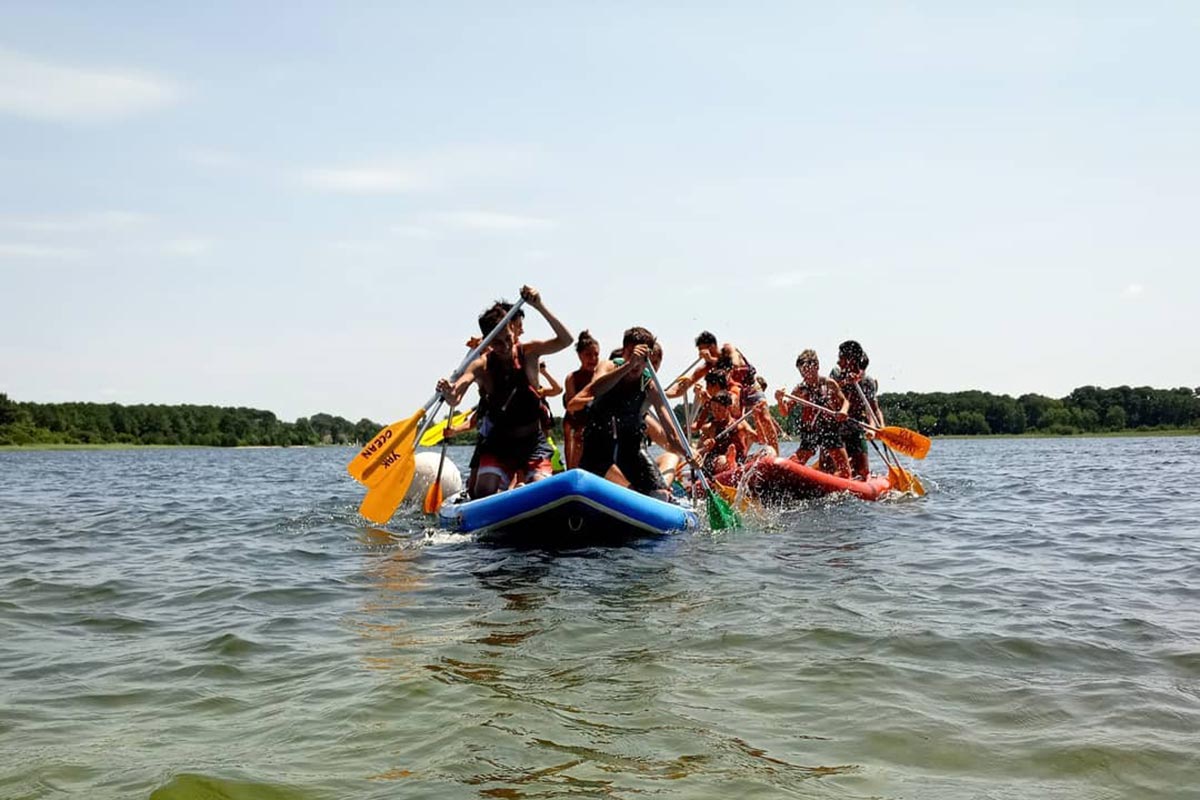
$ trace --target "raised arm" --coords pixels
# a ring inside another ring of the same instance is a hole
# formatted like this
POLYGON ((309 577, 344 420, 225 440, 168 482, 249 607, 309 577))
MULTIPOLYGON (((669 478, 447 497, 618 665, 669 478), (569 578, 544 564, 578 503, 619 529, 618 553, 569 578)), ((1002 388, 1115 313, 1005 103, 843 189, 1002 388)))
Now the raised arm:
POLYGON ((544 363, 540 363, 539 368, 540 373, 547 381, 549 386, 539 389, 542 398, 553 397, 563 393, 563 387, 557 382, 544 363))
POLYGON ((524 344, 525 354, 529 357, 539 357, 561 351, 571 345, 574 341, 574 336, 542 303, 540 293, 531 287, 525 285, 521 290, 521 295, 525 302, 537 310, 551 327, 555 334, 555 338, 547 340, 535 340, 524 344))

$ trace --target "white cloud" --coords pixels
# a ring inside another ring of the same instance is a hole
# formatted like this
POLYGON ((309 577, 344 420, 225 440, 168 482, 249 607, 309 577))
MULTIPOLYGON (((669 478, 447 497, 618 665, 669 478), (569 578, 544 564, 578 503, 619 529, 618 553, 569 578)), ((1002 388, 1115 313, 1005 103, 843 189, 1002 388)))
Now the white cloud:
POLYGON ((204 255, 211 249, 212 241, 201 238, 180 238, 164 242, 161 247, 161 252, 171 256, 176 256, 186 258, 196 258, 204 255))
POLYGON ((87 121, 119 118, 171 104, 178 99, 179 90, 172 82, 151 74, 128 70, 85 68, 60 65, 38 60, 12 50, 0 49, 0 112, 33 119, 60 121, 87 121))
POLYGON ((387 166, 378 165, 337 168, 321 168, 304 170, 301 175, 302 181, 312 187, 341 193, 391 193, 418 190, 426 185, 422 178, 408 168, 400 166, 387 166))
POLYGON ((822 277, 824 273, 797 271, 778 273, 768 276, 766 281, 769 286, 775 288, 790 288, 802 285, 812 279, 822 277))
POLYGON ((86 251, 77 248, 49 246, 23 243, 0 243, 0 259, 76 259, 86 256, 86 251))
POLYGON ((1134 283, 1136 284, 1129 284, 1124 290, 1124 295, 1128 297, 1136 297, 1142 295, 1146 289, 1143 285, 1134 283))
POLYGON ((300 171, 297 176, 302 183, 316 189, 341 193, 368 194, 407 193, 442 189, 467 181, 509 176, 520 170, 528 161, 526 154, 517 150, 483 147, 444 148, 418 156, 387 159, 375 162, 308 168, 300 171))
POLYGON ((543 218, 488 211, 461 211, 427 215, 428 219, 449 228, 464 230, 491 232, 516 232, 546 230, 555 227, 555 223, 551 220, 543 218))
POLYGON ((244 165, 247 161, 237 154, 222 150, 207 148, 189 148, 182 152, 183 158, 190 162, 201 166, 217 168, 230 168, 244 165))
POLYGON ((414 239, 430 239, 437 238, 438 234, 428 227, 417 225, 393 225, 390 230, 395 234, 403 238, 414 239))
POLYGON ((328 248, 342 255, 358 257, 383 255, 387 249, 378 242, 354 240, 340 240, 326 243, 328 248))
POLYGON ((149 216, 141 213, 124 211, 105 211, 58 217, 0 217, 0 227, 36 233, 60 233, 103 232, 125 230, 141 225, 150 220, 149 216))

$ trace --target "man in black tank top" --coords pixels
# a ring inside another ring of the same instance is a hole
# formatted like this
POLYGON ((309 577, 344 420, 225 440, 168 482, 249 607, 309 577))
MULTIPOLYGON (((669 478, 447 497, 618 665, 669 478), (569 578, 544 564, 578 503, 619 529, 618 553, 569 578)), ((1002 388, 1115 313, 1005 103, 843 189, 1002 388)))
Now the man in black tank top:
MULTIPOLYGON (((579 467, 603 477, 615 463, 635 491, 666 501, 670 498, 662 474, 645 449, 646 411, 653 405, 663 419, 672 412, 658 395, 646 366, 655 343, 654 335, 644 328, 635 327, 625 331, 621 358, 599 364, 591 382, 579 393, 592 398, 583 438, 583 452, 579 467)), ((685 447, 678 439, 673 426, 664 424, 671 449, 684 453, 685 447)))
MULTIPOLYGON (((541 313, 556 334, 553 339, 516 344, 511 326, 500 332, 491 342, 486 353, 472 362, 454 384, 443 378, 437 388, 451 405, 458 406, 472 383, 478 387, 485 415, 478 422, 480 437, 472 463, 477 469, 472 496, 483 497, 508 489, 515 482, 531 482, 551 475, 551 454, 542 425, 541 397, 538 391, 538 365, 541 357, 563 350, 573 342, 573 336, 551 312, 545 308, 537 291, 525 285, 520 292, 526 303, 541 313)), ((479 327, 486 337, 507 313, 498 303, 479 317, 479 327)))

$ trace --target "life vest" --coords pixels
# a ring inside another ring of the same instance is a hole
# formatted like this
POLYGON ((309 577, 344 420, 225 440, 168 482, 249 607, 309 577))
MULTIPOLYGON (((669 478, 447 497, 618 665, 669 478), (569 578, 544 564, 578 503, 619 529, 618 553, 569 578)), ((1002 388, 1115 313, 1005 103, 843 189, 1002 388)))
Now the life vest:
POLYGON ((721 355, 715 363, 715 368, 727 371, 729 380, 742 386, 757 390, 756 381, 757 373, 755 368, 738 349, 738 352, 744 364, 735 367, 731 356, 721 355))
MULTIPOLYGON (((636 383, 623 378, 602 395, 591 402, 589 407, 587 424, 589 429, 601 429, 615 433, 618 431, 644 433, 645 425, 643 408, 647 394, 647 388, 652 379, 652 375, 647 368, 636 383)), ((626 362, 618 357, 612 362, 619 367, 626 362)))
POLYGON ((869 403, 875 400, 878 390, 878 383, 874 378, 867 376, 862 376, 856 385, 862 389, 861 394, 855 387, 856 382, 845 379, 839 368, 835 367, 830 373, 830 377, 836 381, 849 401, 849 416, 857 420, 870 423, 873 413, 863 403, 864 395, 869 403))
POLYGON ((494 353, 488 353, 486 367, 491 379, 491 391, 485 394, 481 393, 481 408, 485 409, 487 426, 480 429, 488 439, 524 438, 542 427, 544 416, 543 409, 544 401, 529 380, 525 368, 526 362, 523 345, 518 347, 516 366, 494 353))
MULTIPOLYGON (((836 427, 835 417, 797 403, 788 415, 789 426, 797 433, 803 430, 822 430, 836 427)), ((815 388, 802 383, 795 387, 793 394, 835 412, 840 409, 834 407, 833 392, 825 381, 825 377, 821 375, 815 388)))

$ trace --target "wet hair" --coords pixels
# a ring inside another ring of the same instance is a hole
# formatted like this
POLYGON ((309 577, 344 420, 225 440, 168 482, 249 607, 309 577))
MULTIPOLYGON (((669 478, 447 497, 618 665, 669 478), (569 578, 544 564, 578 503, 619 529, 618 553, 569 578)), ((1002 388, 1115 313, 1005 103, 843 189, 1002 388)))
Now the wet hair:
POLYGON ((804 350, 797 356, 796 363, 796 367, 800 368, 802 362, 810 360, 819 363, 819 359, 816 351, 810 348, 804 350))
POLYGON ((501 308, 499 304, 495 304, 480 315, 478 321, 481 333, 485 336, 491 333, 507 314, 507 310, 501 308))
POLYGON ((589 331, 585 329, 579 335, 576 342, 575 349, 576 353, 581 353, 594 345, 599 349, 599 342, 591 335, 589 331))
POLYGON ((718 370, 714 369, 709 371, 705 375, 705 381, 707 385, 715 385, 723 389, 728 388, 728 380, 727 373, 723 370, 718 370))
POLYGON ((610 352, 609 357, 609 361, 614 360, 623 356, 623 348, 616 348, 610 352))
POLYGON ((865 370, 869 365, 869 359, 860 343, 853 340, 847 340, 839 345, 839 358, 845 358, 860 369, 865 370))
POLYGON ((708 331, 702 331, 695 339, 695 343, 696 347, 709 346, 717 345, 717 340, 714 334, 708 331))
POLYGON ((721 391, 712 397, 712 401, 720 405, 731 407, 733 404, 733 399, 731 394, 726 391, 721 391))
POLYGON ((655 343, 655 337, 648 329, 638 326, 629 328, 624 332, 622 341, 623 347, 641 345, 645 345, 651 348, 655 343))

